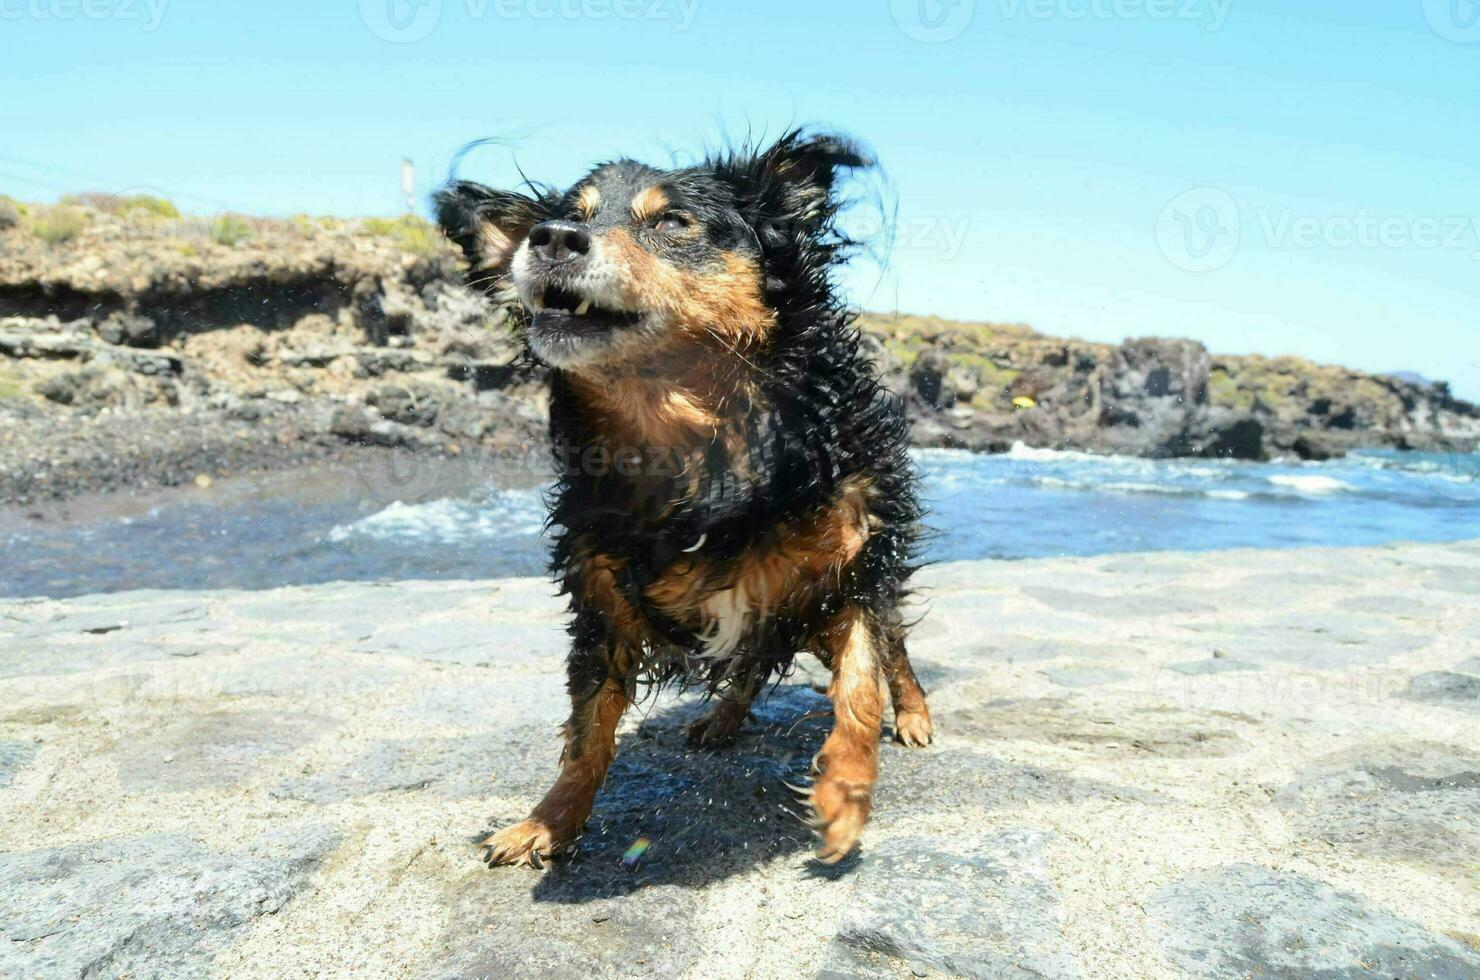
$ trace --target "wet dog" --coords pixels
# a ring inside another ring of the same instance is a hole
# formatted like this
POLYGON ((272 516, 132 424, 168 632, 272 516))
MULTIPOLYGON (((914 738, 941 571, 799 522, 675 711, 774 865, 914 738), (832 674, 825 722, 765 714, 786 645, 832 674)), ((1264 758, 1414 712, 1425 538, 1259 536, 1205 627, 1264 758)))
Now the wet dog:
POLYGON ((900 610, 918 541, 920 516, 902 409, 884 390, 836 291, 834 274, 854 245, 838 226, 841 181, 872 162, 854 142, 840 136, 792 131, 770 146, 733 149, 691 167, 664 171, 626 160, 604 164, 564 192, 532 185, 510 192, 459 180, 437 195, 438 222, 470 260, 469 282, 506 307, 532 355, 551 369, 551 428, 558 472, 552 514, 553 568, 570 597, 569 716, 559 778, 527 819, 485 840, 489 864, 542 864, 571 847, 582 831, 615 753, 619 720, 645 687, 672 681, 702 684, 712 696, 711 710, 688 731, 695 744, 715 747, 733 738, 767 680, 787 672, 798 652, 815 654, 830 671, 834 726, 816 758, 816 777, 808 795, 823 861, 838 862, 854 848, 871 811, 886 687, 892 700, 897 741, 923 747, 933 738, 930 714, 908 658, 900 610))

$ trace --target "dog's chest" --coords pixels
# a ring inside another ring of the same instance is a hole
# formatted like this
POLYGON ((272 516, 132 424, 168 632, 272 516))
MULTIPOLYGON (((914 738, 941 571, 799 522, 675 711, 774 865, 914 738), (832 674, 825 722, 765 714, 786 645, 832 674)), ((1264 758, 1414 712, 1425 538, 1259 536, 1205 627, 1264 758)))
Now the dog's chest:
POLYGON ((841 586, 844 575, 875 529, 866 503, 864 487, 851 483, 829 504, 804 521, 782 527, 730 559, 685 558, 675 563, 645 590, 644 599, 664 615, 694 631, 701 655, 718 659, 732 655, 772 617, 795 613, 841 586))
POLYGON ((869 506, 869 484, 863 478, 845 481, 834 496, 806 518, 774 527, 734 555, 682 553, 637 587, 628 561, 603 553, 594 539, 587 557, 579 560, 579 594, 587 604, 603 611, 628 645, 647 648, 674 645, 676 631, 689 635, 695 653, 720 660, 741 651, 777 618, 797 615, 842 587, 849 569, 879 525, 869 506))
POLYGON ((703 602, 700 612, 700 624, 701 656, 712 659, 722 659, 735 654, 756 624, 757 610, 743 591, 733 588, 714 594, 703 602))

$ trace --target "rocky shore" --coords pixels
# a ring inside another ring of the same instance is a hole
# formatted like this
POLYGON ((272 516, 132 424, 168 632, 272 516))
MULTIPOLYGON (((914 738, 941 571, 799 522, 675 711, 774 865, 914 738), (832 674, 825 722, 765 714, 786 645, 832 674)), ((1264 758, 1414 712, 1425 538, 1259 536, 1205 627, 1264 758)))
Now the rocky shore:
MULTIPOLYGON (((123 486, 158 485, 332 458, 363 446, 441 453, 527 453, 543 442, 545 407, 540 368, 521 359, 510 334, 480 299, 462 286, 458 259, 433 230, 414 218, 383 220, 184 218, 159 199, 90 197, 55 206, 0 206, 0 501, 25 502, 123 486)), ((1286 359, 1214 356, 1193 341, 1143 339, 1112 346, 1046 337, 1022 326, 956 323, 930 318, 865 314, 860 322, 888 380, 910 407, 917 444, 1002 452, 1014 444, 1142 455, 1327 458, 1363 446, 1469 451, 1480 441, 1480 409, 1452 397, 1446 387, 1286 359)))
POLYGON ((337 584, 255 592, 139 592, 77 599, 0 601, 0 975, 7 977, 947 977, 1141 978, 1398 977, 1468 980, 1480 964, 1480 543, 1371 549, 1102 556, 1091 559, 943 565, 927 570, 913 652, 936 715, 938 741, 925 751, 884 744, 875 814, 862 852, 834 870, 813 865, 808 831, 786 810, 829 721, 818 674, 806 671, 772 693, 728 751, 690 750, 682 727, 702 706, 669 694, 631 714, 580 854, 544 873, 481 866, 473 843, 487 828, 520 818, 553 776, 564 707, 562 605, 544 581, 337 584))

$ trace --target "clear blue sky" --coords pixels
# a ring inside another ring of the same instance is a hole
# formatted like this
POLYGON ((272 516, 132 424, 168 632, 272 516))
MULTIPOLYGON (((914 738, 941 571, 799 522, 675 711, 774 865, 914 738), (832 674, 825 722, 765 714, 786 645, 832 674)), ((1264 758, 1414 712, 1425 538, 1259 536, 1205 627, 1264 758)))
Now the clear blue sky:
MULTIPOLYGON (((1139 335, 1192 335, 1219 352, 1293 353, 1374 370, 1415 369, 1480 399, 1480 29, 1466 0, 1299 0, 1228 0, 564 0, 326 0, 0 0, 0 192, 43 201, 70 190, 156 188, 190 209, 355 214, 395 212, 402 155, 418 163, 421 205, 465 142, 498 136, 517 145, 517 162, 534 178, 568 183, 596 159, 625 153, 662 162, 749 126, 774 132, 792 122, 824 122, 863 136, 884 162, 900 214, 889 268, 860 268, 848 279, 853 300, 866 308, 1028 322, 1046 331, 1108 341, 1139 335)), ((512 154, 488 147, 464 160, 463 175, 512 183, 512 154)))

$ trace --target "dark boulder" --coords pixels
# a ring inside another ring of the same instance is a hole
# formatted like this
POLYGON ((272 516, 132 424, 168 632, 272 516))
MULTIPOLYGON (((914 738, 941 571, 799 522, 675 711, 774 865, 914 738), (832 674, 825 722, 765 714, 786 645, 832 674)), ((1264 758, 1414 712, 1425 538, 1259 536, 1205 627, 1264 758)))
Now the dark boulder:
POLYGON ((158 344, 158 334, 156 322, 150 317, 123 311, 115 311, 97 323, 96 330, 99 338, 110 344, 138 347, 152 347, 158 344))
POLYGON ((1100 376, 1100 424, 1106 440, 1115 451, 1152 456, 1187 456, 1206 441, 1209 421, 1208 385, 1212 361, 1206 349, 1195 341, 1144 339, 1130 341, 1117 350, 1113 361, 1100 376))
POLYGON ((932 351, 921 354, 910 367, 909 380, 911 388, 926 405, 937 410, 949 409, 956 404, 957 392, 949 377, 950 363, 946 356, 939 352, 932 351))

